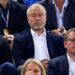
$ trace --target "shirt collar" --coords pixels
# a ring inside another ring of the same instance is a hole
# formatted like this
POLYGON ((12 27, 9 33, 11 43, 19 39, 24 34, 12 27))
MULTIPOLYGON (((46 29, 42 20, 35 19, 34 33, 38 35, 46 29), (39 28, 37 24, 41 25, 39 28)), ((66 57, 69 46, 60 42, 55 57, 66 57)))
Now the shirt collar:
POLYGON ((2 5, 0 3, 0 7, 2 10, 8 10, 10 6, 10 2, 8 2, 6 9, 4 9, 2 5))
MULTIPOLYGON (((64 2, 65 8, 68 4, 68 0, 65 0, 64 2)), ((55 0, 52 0, 54 5, 56 5, 54 1, 55 0)))
POLYGON ((74 62, 75 64, 75 61, 72 61, 74 60, 70 57, 68 53, 67 54, 68 62, 74 62))
MULTIPOLYGON (((37 34, 32 28, 31 31, 32 36, 37 35, 37 34)), ((40 35, 46 35, 46 29, 44 29, 44 32, 40 35)))

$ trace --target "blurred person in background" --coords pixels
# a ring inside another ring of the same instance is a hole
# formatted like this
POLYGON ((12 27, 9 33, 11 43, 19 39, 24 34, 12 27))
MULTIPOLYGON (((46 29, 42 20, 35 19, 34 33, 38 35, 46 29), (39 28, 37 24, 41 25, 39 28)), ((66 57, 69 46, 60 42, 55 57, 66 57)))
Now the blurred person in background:
POLYGON ((26 29, 27 29, 26 22, 27 24, 26 19, 26 13, 25 15, 26 11, 26 10, 24 6, 20 4, 18 4, 18 3, 11 0, 0 0, 0 34, 4 36, 4 38, 5 38, 10 42, 12 42, 15 36, 13 36, 17 33, 21 32, 26 29))
POLYGON ((46 29, 49 30, 53 30, 53 32, 54 32, 61 35, 64 33, 66 33, 67 30, 71 28, 75 27, 75 13, 74 15, 75 11, 75 1, 73 0, 46 0, 38 2, 43 5, 45 8, 47 12, 47 16, 46 29))
POLYGON ((0 75, 17 75, 17 71, 14 64, 13 65, 13 60, 11 51, 7 40, 5 38, 4 39, 2 35, 0 35, 0 75))

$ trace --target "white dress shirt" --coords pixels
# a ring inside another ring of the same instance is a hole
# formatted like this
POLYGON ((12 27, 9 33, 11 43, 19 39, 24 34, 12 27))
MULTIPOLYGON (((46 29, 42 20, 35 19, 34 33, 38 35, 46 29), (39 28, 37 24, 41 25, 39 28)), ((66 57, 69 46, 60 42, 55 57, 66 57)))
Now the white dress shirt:
POLYGON ((67 56, 69 64, 69 75, 75 75, 75 61, 73 61, 71 57, 67 54, 67 56))
POLYGON ((66 8, 68 4, 68 0, 65 0, 62 8, 62 11, 60 12, 54 1, 54 0, 53 1, 54 6, 55 5, 56 14, 57 18, 58 28, 61 27, 63 27, 63 19, 65 8, 66 8))
POLYGON ((50 59, 47 46, 46 33, 45 28, 44 31, 41 35, 39 35, 31 29, 31 33, 33 38, 34 44, 34 48, 35 52, 33 53, 35 53, 34 58, 38 60, 42 60, 46 59, 50 60, 50 59))
POLYGON ((16 2, 18 1, 16 0, 12 0, 16 2))

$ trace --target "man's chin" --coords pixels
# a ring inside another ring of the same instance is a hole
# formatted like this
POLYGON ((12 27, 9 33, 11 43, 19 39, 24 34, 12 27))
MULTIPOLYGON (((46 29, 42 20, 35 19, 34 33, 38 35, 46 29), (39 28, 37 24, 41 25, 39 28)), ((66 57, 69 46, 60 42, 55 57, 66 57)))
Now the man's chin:
POLYGON ((42 28, 35 28, 32 30, 38 31, 44 29, 42 28))
POLYGON ((41 26, 39 27, 34 27, 31 29, 36 30, 40 30, 45 28, 41 26))

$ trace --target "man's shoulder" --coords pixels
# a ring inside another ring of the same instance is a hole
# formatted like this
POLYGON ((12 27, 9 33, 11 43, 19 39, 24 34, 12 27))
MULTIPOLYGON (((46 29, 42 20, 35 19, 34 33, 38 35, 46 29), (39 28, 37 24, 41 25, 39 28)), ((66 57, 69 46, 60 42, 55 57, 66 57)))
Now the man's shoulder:
POLYGON ((54 5, 51 1, 50 3, 45 0, 43 0, 38 2, 38 3, 42 5, 46 8, 47 7, 48 9, 48 6, 51 7, 55 6, 54 5))
POLYGON ((65 55, 64 55, 51 59, 51 61, 50 62, 54 64, 58 64, 67 62, 67 56, 65 55))
POLYGON ((63 39, 63 36, 55 34, 51 31, 47 31, 47 35, 51 37, 51 39, 63 39))
POLYGON ((15 36, 16 39, 20 39, 21 41, 21 39, 30 38, 31 34, 30 30, 25 30, 15 35, 15 36))

